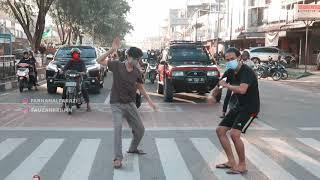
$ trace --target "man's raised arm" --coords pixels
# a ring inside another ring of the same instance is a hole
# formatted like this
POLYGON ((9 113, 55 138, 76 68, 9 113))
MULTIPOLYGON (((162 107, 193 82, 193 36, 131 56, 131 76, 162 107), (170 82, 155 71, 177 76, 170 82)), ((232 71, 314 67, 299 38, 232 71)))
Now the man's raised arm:
POLYGON ((113 41, 112 46, 112 48, 104 54, 101 56, 96 60, 99 64, 104 65, 106 65, 107 67, 108 63, 107 57, 111 54, 117 51, 118 48, 119 50, 120 44, 120 40, 119 38, 115 38, 113 41))

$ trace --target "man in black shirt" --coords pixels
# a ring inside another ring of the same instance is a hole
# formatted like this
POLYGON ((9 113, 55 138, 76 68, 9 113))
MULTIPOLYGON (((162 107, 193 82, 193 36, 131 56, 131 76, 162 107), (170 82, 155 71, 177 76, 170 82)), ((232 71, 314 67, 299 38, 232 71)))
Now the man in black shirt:
MULTIPOLYGON (((62 73, 67 71, 68 70, 74 70, 79 72, 83 75, 86 75, 86 68, 85 64, 80 58, 81 51, 77 48, 73 48, 71 51, 72 58, 64 67, 62 73)), ((87 104, 87 111, 91 111, 91 109, 89 103, 89 97, 88 92, 85 87, 85 85, 86 84, 82 83, 81 91, 84 99, 87 104)), ((63 92, 62 99, 66 99, 66 90, 64 87, 63 92)), ((65 107, 65 103, 63 103, 62 109, 66 108, 65 107)))
MULTIPOLYGON (((219 85, 233 92, 236 96, 238 100, 237 107, 229 111, 226 116, 221 122, 216 130, 218 137, 227 156, 228 162, 221 164, 217 165, 216 168, 229 169, 228 174, 242 174, 247 172, 245 160, 245 154, 244 145, 240 137, 241 133, 245 133, 250 124, 257 116, 260 110, 260 101, 259 96, 258 81, 256 76, 254 72, 251 68, 244 64, 240 63, 240 53, 238 49, 234 48, 229 48, 226 53, 226 61, 227 59, 226 69, 231 69, 235 70, 235 80, 240 85, 231 85, 224 81, 223 80, 219 82, 219 85), (230 131, 231 138, 235 146, 237 153, 239 157, 239 163, 237 164, 233 155, 232 150, 227 134, 228 131, 230 131)), ((211 92, 211 96, 215 94, 218 88, 216 88, 211 92)), ((209 97, 209 99, 213 97, 209 97)))

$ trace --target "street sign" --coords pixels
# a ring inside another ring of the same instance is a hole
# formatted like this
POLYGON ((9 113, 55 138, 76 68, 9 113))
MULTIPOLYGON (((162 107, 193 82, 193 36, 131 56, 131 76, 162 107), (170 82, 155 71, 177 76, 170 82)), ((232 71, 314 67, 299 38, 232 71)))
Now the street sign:
POLYGON ((299 21, 304 21, 309 20, 313 21, 316 20, 320 20, 320 5, 316 4, 295 4, 294 7, 294 20, 299 21))

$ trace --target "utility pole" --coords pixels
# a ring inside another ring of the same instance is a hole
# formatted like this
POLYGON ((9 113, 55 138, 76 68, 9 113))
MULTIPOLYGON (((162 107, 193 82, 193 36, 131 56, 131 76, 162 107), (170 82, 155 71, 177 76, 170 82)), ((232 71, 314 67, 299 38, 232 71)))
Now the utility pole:
POLYGON ((216 61, 218 61, 218 57, 219 53, 218 50, 219 52, 219 37, 220 23, 220 12, 221 0, 218 0, 218 15, 217 26, 217 30, 216 34, 217 32, 216 38, 217 36, 216 43, 217 43, 216 48, 216 61))

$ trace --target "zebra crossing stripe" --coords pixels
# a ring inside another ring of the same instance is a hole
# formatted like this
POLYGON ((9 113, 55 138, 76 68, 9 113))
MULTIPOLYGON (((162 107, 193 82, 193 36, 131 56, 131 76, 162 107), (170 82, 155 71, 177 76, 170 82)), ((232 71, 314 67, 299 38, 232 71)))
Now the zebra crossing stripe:
POLYGON ((306 145, 320 152, 320 141, 318 141, 312 138, 297 138, 297 140, 306 145))
POLYGON ((193 178, 184 160, 173 138, 161 139, 163 138, 156 138, 156 143, 160 158, 165 175, 166 179, 171 180, 193 180, 193 178))
POLYGON ((205 138, 192 138, 191 140, 196 149, 199 151, 203 159, 205 160, 209 167, 217 178, 219 179, 228 180, 244 180, 246 179, 241 176, 231 176, 229 175, 224 171, 215 167, 216 164, 225 162, 228 160, 227 159, 223 152, 220 152, 216 147, 209 139, 205 138))
POLYGON ((291 146, 285 142, 277 138, 261 138, 265 141, 276 150, 285 155, 298 164, 303 167, 315 176, 319 178, 320 178, 320 170, 319 172, 320 167, 320 163, 314 159, 306 155, 300 151, 295 148, 291 146))
POLYGON ((253 145, 249 143, 246 139, 242 138, 243 141, 245 146, 246 153, 246 157, 263 173, 270 179, 293 180, 296 180, 296 178, 271 159, 257 148, 253 145))
POLYGON ((60 180, 72 180, 70 179, 79 180, 87 180, 89 177, 90 172, 99 146, 101 140, 99 139, 82 139, 80 143, 73 155, 64 172, 60 180))
MULTIPOLYGON (((114 175, 113 180, 129 180, 127 179, 134 180, 140 180, 140 175, 139 162, 138 155, 132 154, 127 154, 127 155, 123 160, 123 167, 120 169, 114 169, 114 175)), ((129 148, 131 143, 131 139, 123 139, 122 144, 123 154, 126 154, 126 152, 129 148)))
POLYGON ((0 143, 0 161, 13 151, 27 139, 24 138, 10 138, 0 143))
POLYGON ((253 125, 258 125, 256 126, 249 127, 249 129, 260 130, 276 130, 276 129, 270 126, 258 119, 254 119, 256 120, 253 120, 253 125))
POLYGON ((14 170, 4 179, 7 180, 19 180, 31 178, 34 175, 39 173, 43 167, 54 154, 64 141, 63 139, 47 139, 39 146, 38 146, 36 150, 32 153, 14 170))

